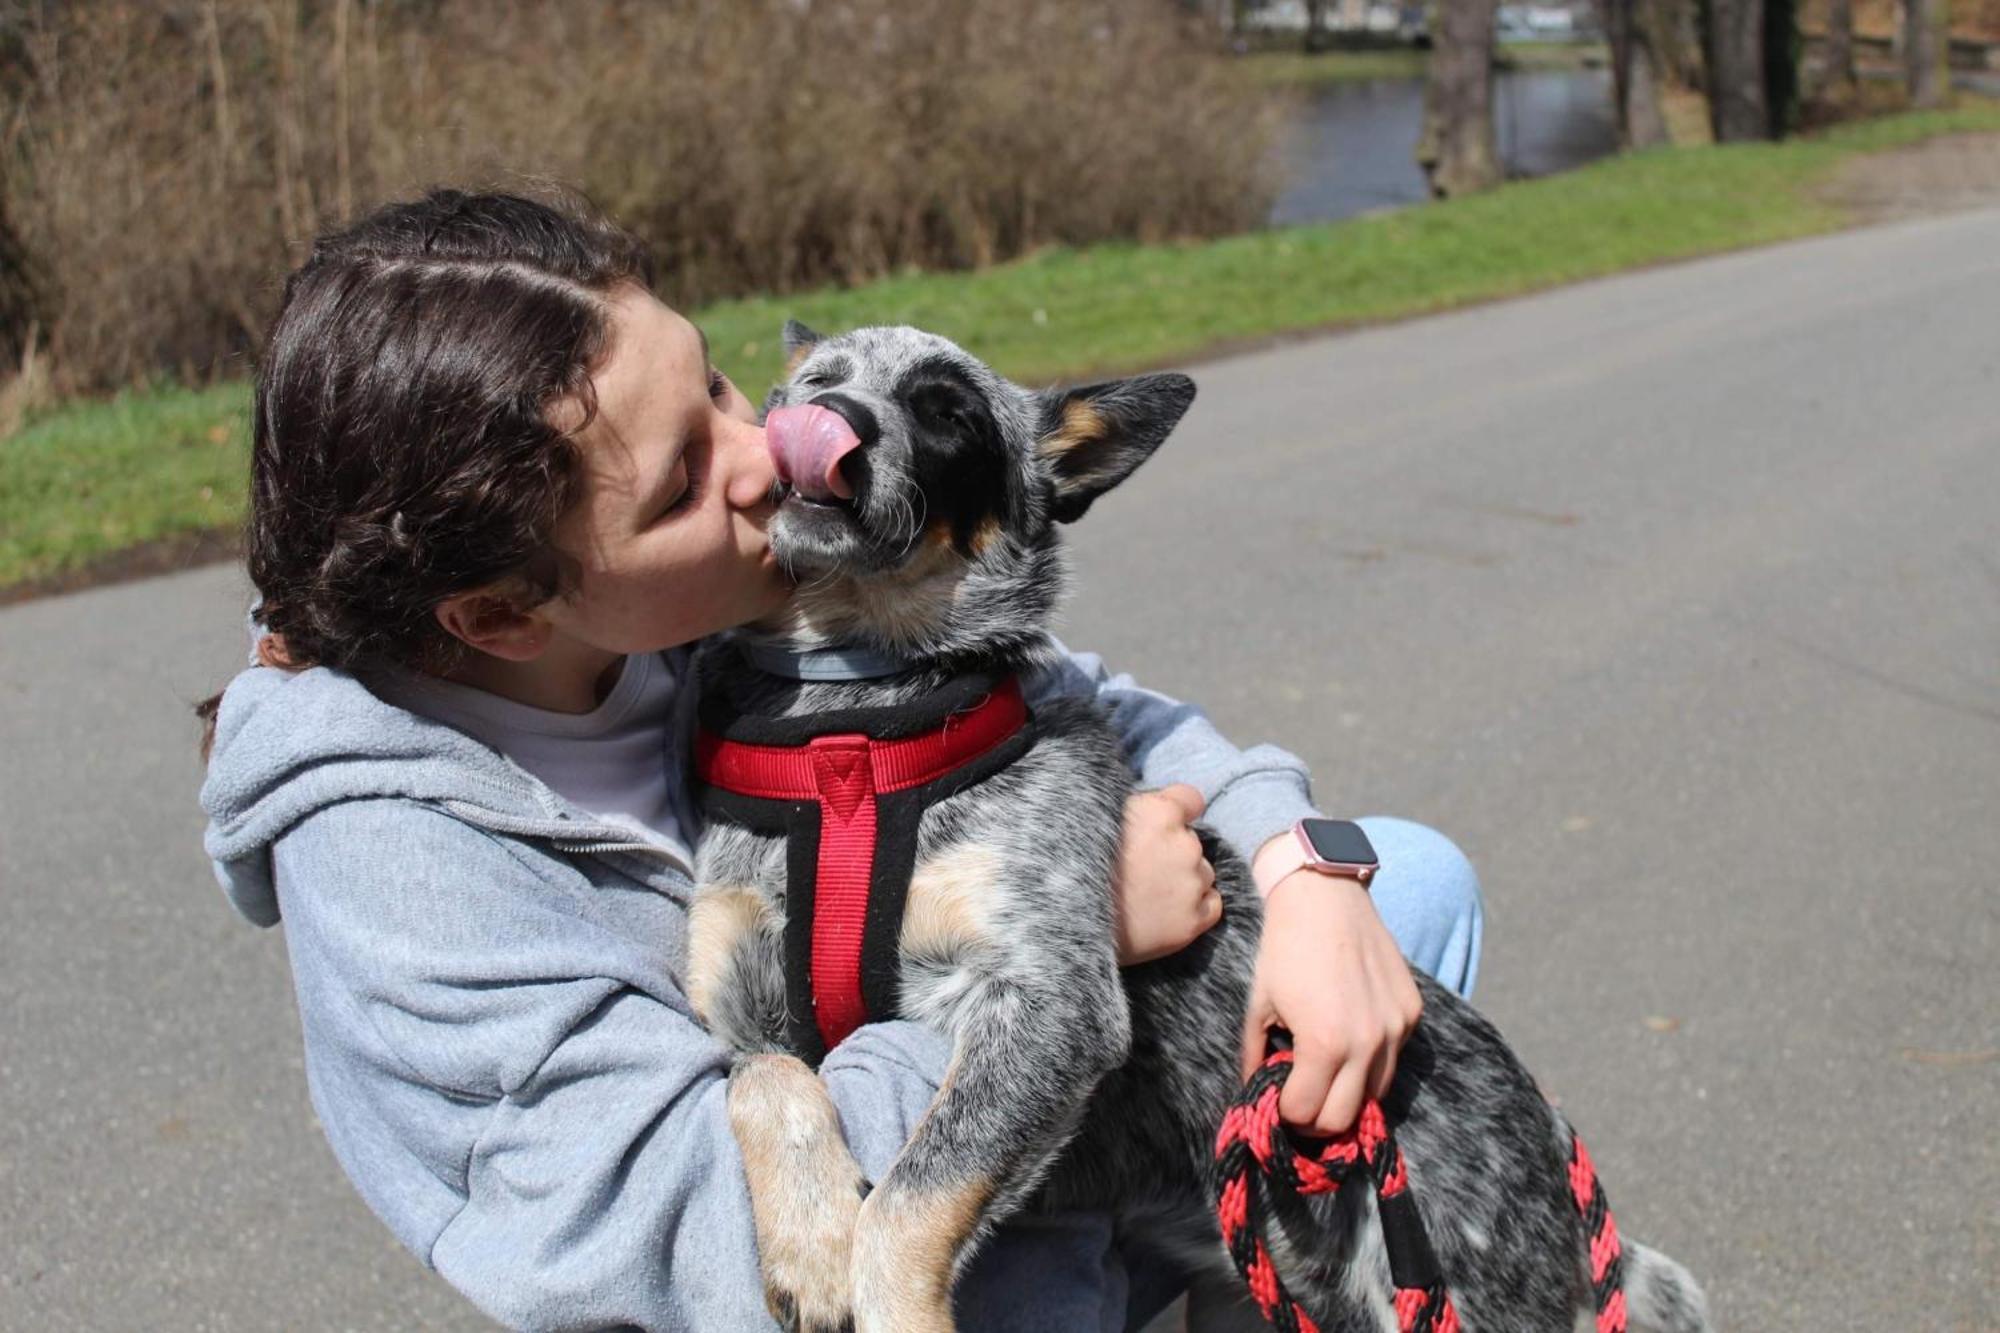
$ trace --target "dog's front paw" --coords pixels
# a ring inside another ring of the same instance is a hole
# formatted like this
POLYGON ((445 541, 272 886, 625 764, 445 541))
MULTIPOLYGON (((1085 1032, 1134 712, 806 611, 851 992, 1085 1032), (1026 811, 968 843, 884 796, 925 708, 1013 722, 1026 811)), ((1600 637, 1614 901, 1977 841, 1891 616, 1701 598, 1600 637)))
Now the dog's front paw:
POLYGON ((975 1233, 981 1212, 993 1191, 986 1180, 970 1179, 917 1191, 900 1185, 892 1175, 861 1208, 854 1232, 851 1276, 856 1333, 954 1333, 953 1278, 956 1258, 975 1233))
POLYGON ((843 1333, 852 1328, 850 1278, 853 1239, 863 1193, 862 1177, 845 1144, 836 1113, 818 1076, 790 1055, 758 1055, 739 1060, 730 1077, 729 1112, 750 1188, 766 1302, 780 1326, 798 1333, 843 1333))
POLYGON ((850 1267, 854 1226, 861 1201, 858 1189, 837 1200, 833 1191, 807 1190, 794 1193, 790 1215, 765 1226, 765 1210, 759 1209, 758 1240, 766 1303, 781 1327, 794 1333, 851 1333, 850 1267))

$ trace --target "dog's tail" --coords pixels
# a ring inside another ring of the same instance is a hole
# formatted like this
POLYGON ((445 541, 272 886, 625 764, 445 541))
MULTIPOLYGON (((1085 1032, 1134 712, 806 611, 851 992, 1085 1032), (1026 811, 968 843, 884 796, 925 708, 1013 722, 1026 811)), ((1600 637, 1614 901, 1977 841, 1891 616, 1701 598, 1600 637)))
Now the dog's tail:
POLYGON ((1628 1241, 1623 1246, 1624 1286, 1628 1315, 1633 1333, 1711 1333, 1706 1297, 1698 1283, 1679 1263, 1644 1245, 1628 1241))

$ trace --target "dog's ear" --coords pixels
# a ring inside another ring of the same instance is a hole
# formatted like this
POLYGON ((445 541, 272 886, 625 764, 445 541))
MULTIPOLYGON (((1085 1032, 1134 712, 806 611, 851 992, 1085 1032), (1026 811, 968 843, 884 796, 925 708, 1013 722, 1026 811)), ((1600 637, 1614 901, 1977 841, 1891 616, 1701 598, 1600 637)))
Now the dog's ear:
POLYGON ((822 335, 797 320, 787 318, 782 329, 782 343, 786 358, 787 374, 791 374, 823 339, 822 335))
POLYGON ((1047 462, 1054 484, 1051 516, 1065 524, 1081 518, 1096 498, 1124 480, 1157 449, 1188 410, 1197 392, 1193 380, 1181 374, 1152 374, 1073 389, 1048 391, 1040 395, 1039 454, 1047 462))

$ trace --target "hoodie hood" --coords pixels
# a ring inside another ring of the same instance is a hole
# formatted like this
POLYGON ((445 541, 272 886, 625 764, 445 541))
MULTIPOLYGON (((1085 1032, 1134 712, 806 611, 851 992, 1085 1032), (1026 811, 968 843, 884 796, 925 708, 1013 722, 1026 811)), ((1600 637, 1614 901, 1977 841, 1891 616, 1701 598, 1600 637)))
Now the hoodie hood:
POLYGON ((292 672, 257 666, 238 675, 223 694, 201 802, 209 821, 203 845, 234 908, 255 925, 272 926, 280 919, 271 855, 274 843, 303 819, 330 805, 357 799, 402 798, 432 805, 494 833, 548 840, 564 851, 609 851, 670 854, 573 806, 505 756, 453 728, 386 702, 349 673, 323 668, 292 672))

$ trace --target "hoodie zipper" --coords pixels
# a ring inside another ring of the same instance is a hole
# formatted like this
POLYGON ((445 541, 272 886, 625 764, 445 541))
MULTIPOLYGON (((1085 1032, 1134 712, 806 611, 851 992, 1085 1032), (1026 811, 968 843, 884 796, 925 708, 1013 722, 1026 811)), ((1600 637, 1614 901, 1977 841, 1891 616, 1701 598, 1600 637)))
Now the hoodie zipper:
POLYGON ((579 823, 558 812, 548 819, 537 820, 504 815, 489 808, 449 798, 442 803, 452 813, 480 827, 511 836, 536 838, 565 853, 583 855, 630 854, 652 859, 676 870, 692 883, 693 867, 675 852, 649 840, 634 838, 629 831, 614 826, 579 823))

